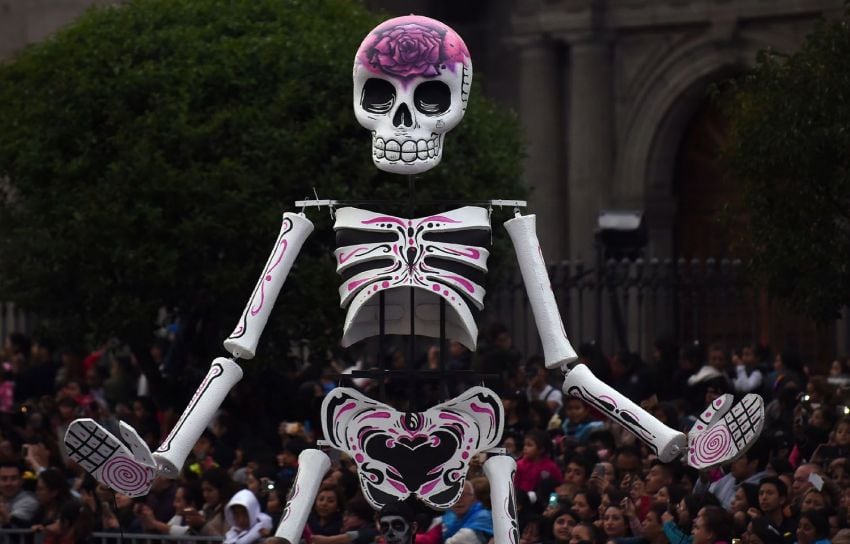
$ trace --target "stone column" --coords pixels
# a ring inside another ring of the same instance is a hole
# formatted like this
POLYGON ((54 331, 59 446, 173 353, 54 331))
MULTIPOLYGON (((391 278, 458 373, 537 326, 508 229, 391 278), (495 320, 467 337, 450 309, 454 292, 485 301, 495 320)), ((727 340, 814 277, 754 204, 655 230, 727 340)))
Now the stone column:
POLYGON ((569 250, 571 258, 580 258, 586 262, 593 262, 595 257, 593 244, 598 212, 602 209, 610 206, 610 191, 614 166, 614 108, 612 75, 613 67, 612 50, 608 40, 594 35, 578 38, 566 37, 570 47, 568 79, 568 195, 569 209, 568 214, 570 241, 569 250))
POLYGON ((531 191, 527 213, 537 214, 537 232, 545 260, 551 262, 567 258, 566 220, 565 159, 563 113, 562 71, 559 60, 559 45, 540 36, 515 39, 518 52, 519 117, 524 131, 527 155, 524 165, 524 178, 531 191))

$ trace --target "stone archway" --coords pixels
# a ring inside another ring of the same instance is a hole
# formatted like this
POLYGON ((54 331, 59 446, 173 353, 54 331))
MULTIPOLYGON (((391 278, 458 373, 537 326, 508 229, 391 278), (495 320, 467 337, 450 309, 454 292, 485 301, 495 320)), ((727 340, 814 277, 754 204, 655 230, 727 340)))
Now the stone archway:
POLYGON ((673 235, 676 207, 673 192, 676 158, 683 136, 694 116, 705 104, 709 85, 726 79, 752 65, 759 50, 771 46, 785 50, 790 49, 796 40, 790 34, 774 32, 741 37, 732 44, 710 35, 695 41, 688 47, 674 52, 660 63, 646 79, 633 104, 615 169, 612 197, 614 207, 646 209, 650 238, 649 254, 664 257, 672 255, 674 250, 673 235))

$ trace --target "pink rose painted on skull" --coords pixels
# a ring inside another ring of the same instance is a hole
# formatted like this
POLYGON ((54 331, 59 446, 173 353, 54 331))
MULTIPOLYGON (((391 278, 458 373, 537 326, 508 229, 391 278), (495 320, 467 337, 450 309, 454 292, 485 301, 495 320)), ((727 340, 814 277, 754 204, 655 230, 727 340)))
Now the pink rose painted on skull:
POLYGON ((405 16, 388 21, 376 28, 361 46, 358 56, 364 66, 376 73, 381 72, 388 75, 406 79, 418 76, 431 77, 439 75, 442 63, 454 71, 454 63, 469 63, 469 54, 462 40, 451 28, 436 26, 434 20, 418 16, 405 16))
POLYGON ((367 53, 370 64, 389 74, 405 78, 415 76, 435 76, 439 74, 438 65, 441 59, 441 48, 443 36, 434 29, 426 27, 414 23, 401 25, 390 29, 379 34, 375 43, 367 53))

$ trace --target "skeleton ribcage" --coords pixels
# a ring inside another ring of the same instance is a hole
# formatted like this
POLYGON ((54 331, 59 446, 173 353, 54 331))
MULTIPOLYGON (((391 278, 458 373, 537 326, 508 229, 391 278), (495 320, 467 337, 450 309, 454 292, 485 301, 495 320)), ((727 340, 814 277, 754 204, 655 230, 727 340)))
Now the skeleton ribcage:
POLYGON ((411 318, 416 335, 440 337, 440 298, 445 301, 446 335, 474 350, 477 337, 476 314, 483 308, 484 290, 482 286, 489 251, 484 247, 490 241, 490 226, 487 209, 475 207, 463 208, 414 219, 401 218, 354 208, 343 208, 337 211, 335 227, 338 248, 335 252, 337 270, 343 281, 340 287, 341 307, 348 308, 342 341, 344 347, 380 333, 379 293, 384 293, 385 334, 411 334, 411 318), (411 308, 411 289, 414 294, 411 308))

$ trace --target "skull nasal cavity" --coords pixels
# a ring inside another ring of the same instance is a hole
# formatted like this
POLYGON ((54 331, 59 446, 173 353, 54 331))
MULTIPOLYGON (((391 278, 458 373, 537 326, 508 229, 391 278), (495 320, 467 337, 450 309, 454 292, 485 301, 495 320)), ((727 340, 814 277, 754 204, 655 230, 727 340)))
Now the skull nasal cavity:
POLYGON ((393 125, 396 127, 412 127, 413 123, 413 119, 410 111, 406 104, 401 104, 394 116, 393 121, 393 125))

